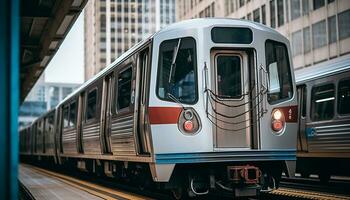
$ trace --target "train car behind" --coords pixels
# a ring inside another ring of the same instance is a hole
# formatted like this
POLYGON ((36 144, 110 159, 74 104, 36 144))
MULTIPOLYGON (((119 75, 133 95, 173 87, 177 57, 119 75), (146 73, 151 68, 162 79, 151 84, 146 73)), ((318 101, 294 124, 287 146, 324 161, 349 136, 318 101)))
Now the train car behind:
POLYGON ((350 167, 350 71, 350 56, 348 55, 321 63, 310 68, 306 68, 296 71, 296 78, 299 97, 298 96, 300 114, 299 117, 297 167, 297 171, 304 177, 309 177, 310 174, 318 174, 321 181, 328 181, 331 175, 350 175, 349 169, 350 167))

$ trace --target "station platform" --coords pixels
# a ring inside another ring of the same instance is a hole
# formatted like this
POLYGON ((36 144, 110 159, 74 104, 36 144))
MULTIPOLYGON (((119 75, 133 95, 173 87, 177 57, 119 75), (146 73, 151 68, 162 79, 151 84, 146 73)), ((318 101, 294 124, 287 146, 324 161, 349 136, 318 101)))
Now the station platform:
POLYGON ((19 174, 18 178, 21 185, 23 185, 30 194, 33 199, 38 200, 80 200, 78 199, 87 200, 100 200, 104 199, 109 200, 115 199, 122 200, 134 199, 132 200, 151 199, 140 195, 130 193, 116 189, 109 188, 84 181, 50 171, 33 166, 25 164, 20 164, 19 169, 19 174))

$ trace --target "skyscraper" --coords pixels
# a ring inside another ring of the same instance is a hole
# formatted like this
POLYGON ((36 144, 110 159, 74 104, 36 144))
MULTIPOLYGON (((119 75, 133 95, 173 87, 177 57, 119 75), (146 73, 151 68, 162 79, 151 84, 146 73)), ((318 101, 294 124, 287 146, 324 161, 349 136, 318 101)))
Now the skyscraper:
POLYGON ((261 23, 274 28, 288 38, 291 43, 294 68, 296 69, 306 67, 350 53, 350 2, 347 0, 179 0, 177 3, 177 20, 180 21, 186 19, 201 17, 224 17, 245 19, 261 23))
POLYGON ((164 26, 175 21, 175 0, 90 0, 87 4, 85 10, 85 81, 100 71, 107 65, 112 62, 124 52, 141 40, 146 38, 164 26))

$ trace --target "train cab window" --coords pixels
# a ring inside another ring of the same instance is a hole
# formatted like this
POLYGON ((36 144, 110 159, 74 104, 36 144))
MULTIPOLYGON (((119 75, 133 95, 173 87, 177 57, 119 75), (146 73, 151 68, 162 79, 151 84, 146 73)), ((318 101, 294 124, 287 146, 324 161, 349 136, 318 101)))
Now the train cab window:
POLYGON ((312 93, 311 112, 311 119, 314 121, 328 120, 333 118, 334 114, 335 91, 334 85, 332 84, 328 84, 326 85, 320 86, 312 88, 312 93))
POLYGON ((282 43, 270 40, 267 40, 265 44, 266 52, 266 63, 269 80, 268 96, 268 100, 270 104, 276 103, 290 99, 293 95, 293 88, 291 74, 290 66, 287 47, 282 43))
POLYGON ((127 69, 123 71, 118 75, 117 87, 117 110, 121 110, 121 109, 129 107, 131 103, 131 91, 132 73, 132 67, 128 67, 127 69))
POLYGON ((339 82, 338 89, 338 113, 342 115, 346 114, 350 114, 350 106, 348 105, 350 101, 350 79, 346 80, 343 80, 339 82))
POLYGON ((86 120, 89 120, 95 118, 96 114, 97 100, 97 89, 95 89, 91 91, 88 94, 87 98, 86 115, 86 120))
POLYGON ((216 57, 217 67, 217 78, 218 94, 222 98, 240 98, 242 95, 241 62, 240 57, 236 56, 228 55, 220 55, 216 57))
POLYGON ((194 38, 186 37, 188 38, 182 38, 164 41, 160 44, 160 50, 158 68, 157 95, 160 99, 168 101, 178 101, 182 103, 193 104, 198 100, 197 91, 197 75, 196 46, 194 38))
POLYGON ((69 123, 69 107, 67 106, 66 105, 63 109, 63 127, 68 127, 69 123))
POLYGON ((75 101, 70 104, 69 119, 69 125, 70 127, 74 127, 76 124, 76 117, 77 119, 76 115, 77 117, 76 113, 77 113, 76 109, 77 105, 76 107, 76 103, 75 101))

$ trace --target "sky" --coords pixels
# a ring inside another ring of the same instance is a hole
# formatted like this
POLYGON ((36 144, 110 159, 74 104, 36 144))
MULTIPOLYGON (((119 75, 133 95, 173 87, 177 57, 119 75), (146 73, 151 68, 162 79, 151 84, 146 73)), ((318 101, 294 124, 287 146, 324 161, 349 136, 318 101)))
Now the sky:
POLYGON ((45 82, 75 83, 84 83, 84 13, 82 12, 68 33, 66 37, 56 53, 50 62, 45 70, 45 82))

